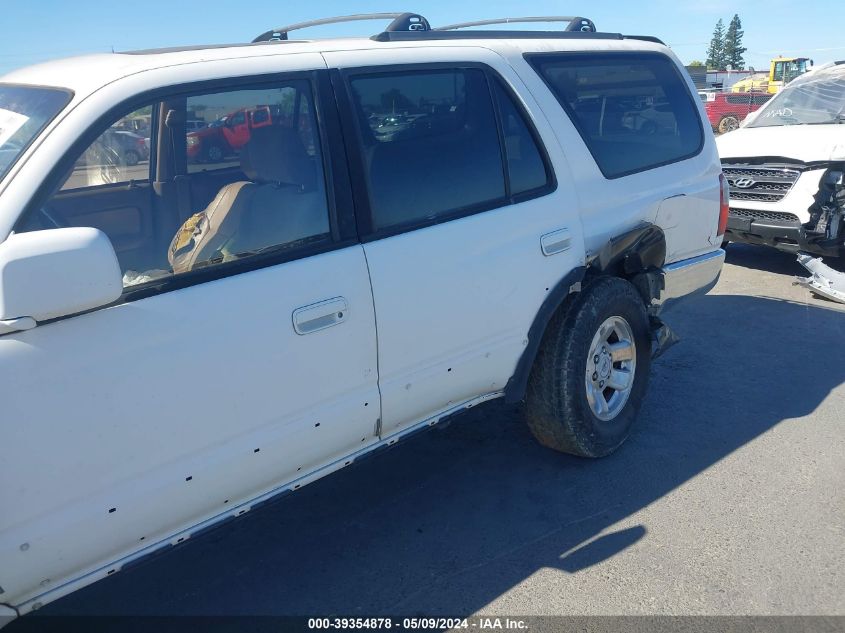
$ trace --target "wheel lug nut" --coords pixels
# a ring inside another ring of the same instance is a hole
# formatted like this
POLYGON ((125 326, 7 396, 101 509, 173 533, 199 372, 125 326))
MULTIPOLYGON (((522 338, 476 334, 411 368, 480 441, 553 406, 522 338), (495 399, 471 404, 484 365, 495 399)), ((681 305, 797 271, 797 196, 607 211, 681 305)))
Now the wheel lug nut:
POLYGON ((604 383, 605 385, 604 381, 600 381, 600 387, 604 387, 604 383))
POLYGON ((592 379, 595 381, 596 379, 597 381, 598 375, 595 371, 592 375, 592 379))
POLYGON ((595 356, 594 357, 594 363, 597 364, 598 364, 599 360, 599 356, 597 355, 595 356))

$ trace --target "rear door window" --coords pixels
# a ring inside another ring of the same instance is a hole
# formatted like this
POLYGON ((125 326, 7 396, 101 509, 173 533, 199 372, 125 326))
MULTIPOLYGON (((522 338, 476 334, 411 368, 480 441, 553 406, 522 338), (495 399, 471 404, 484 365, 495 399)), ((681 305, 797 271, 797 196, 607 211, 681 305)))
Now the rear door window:
POLYGON ((448 216, 470 212, 474 208, 505 203, 506 189, 496 116, 485 74, 481 69, 414 70, 353 77, 351 82, 370 185, 370 203, 375 230, 433 222, 448 216))
POLYGON ((703 145, 703 129, 693 98, 675 64, 665 55, 654 53, 604 53, 600 54, 544 54, 527 57, 555 95, 572 120, 603 174, 608 178, 619 177, 689 158, 699 153, 703 145))

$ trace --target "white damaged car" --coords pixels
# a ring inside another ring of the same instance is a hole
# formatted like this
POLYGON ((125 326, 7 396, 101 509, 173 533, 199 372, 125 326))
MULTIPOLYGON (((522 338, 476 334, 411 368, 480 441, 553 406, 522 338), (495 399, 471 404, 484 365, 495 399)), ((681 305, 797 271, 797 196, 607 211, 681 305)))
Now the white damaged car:
POLYGON ((804 252, 830 256, 845 257, 845 186, 842 181, 845 170, 845 62, 836 62, 821 67, 795 80, 762 108, 746 119, 742 128, 716 139, 724 173, 730 185, 730 210, 725 240, 772 246, 790 252, 804 252))

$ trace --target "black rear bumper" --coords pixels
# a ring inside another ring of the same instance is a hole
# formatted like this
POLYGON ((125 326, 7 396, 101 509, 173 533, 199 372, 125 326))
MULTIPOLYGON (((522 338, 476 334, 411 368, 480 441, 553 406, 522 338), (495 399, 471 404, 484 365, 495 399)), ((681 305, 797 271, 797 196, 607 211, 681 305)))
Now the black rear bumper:
POLYGON ((799 221, 795 221, 741 217, 730 213, 724 238, 729 241, 774 247, 780 250, 791 253, 806 252, 824 256, 845 257, 845 245, 822 239, 818 234, 808 233, 799 221))

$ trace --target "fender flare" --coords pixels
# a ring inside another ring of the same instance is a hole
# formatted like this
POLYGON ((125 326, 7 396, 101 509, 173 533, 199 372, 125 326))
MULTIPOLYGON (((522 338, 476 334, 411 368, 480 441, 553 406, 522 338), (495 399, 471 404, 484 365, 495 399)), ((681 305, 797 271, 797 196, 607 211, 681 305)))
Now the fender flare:
POLYGON ((517 363, 516 369, 504 388, 504 398, 507 403, 519 402, 524 398, 531 369, 535 358, 549 322, 558 309, 572 294, 580 291, 581 283, 585 276, 586 267, 580 266, 573 269, 558 282, 550 291, 541 305, 529 329, 527 336, 527 343, 517 363))
POLYGON ((659 295, 662 285, 662 276, 659 272, 665 261, 666 249, 665 235, 661 228, 651 223, 642 223, 636 227, 609 240, 605 246, 590 260, 588 266, 575 267, 555 285, 541 305, 528 331, 526 346, 518 361, 514 372, 504 388, 504 398, 507 403, 515 403, 524 399, 530 372, 549 322, 553 316, 564 303, 581 290, 581 282, 595 275, 609 275, 621 277, 631 282, 640 293, 647 307, 651 305, 651 300, 659 295))

